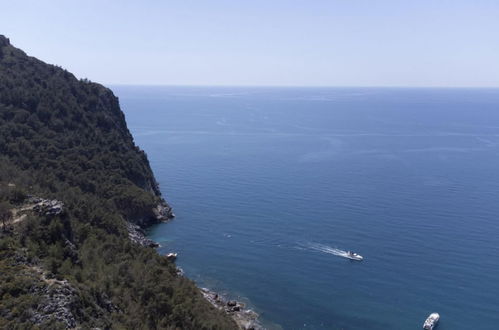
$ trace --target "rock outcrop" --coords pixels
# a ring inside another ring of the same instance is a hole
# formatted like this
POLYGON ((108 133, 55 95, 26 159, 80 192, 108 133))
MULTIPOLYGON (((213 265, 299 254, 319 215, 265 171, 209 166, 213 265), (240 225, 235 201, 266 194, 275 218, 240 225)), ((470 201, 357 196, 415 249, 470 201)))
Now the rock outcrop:
POLYGON ((245 330, 263 330, 265 329, 258 320, 258 314, 252 310, 245 307, 244 303, 239 302, 235 300, 228 300, 224 297, 210 290, 205 288, 200 288, 201 292, 205 299, 209 301, 212 305, 221 310, 225 311, 236 323, 240 329, 245 330))
POLYGON ((45 199, 38 197, 30 197, 27 201, 28 204, 33 204, 32 209, 41 215, 50 216, 60 215, 63 211, 63 206, 64 206, 63 202, 56 200, 51 200, 45 199))
POLYGON ((166 221, 175 217, 175 215, 172 209, 164 200, 160 200, 162 201, 153 209, 153 212, 155 216, 158 221, 166 221))
POLYGON ((127 222, 126 224, 129 235, 129 239, 134 243, 145 247, 149 247, 156 248, 160 246, 157 242, 155 242, 152 240, 147 238, 143 230, 140 226, 127 222))
POLYGON ((77 325, 76 318, 72 311, 79 298, 76 290, 65 280, 61 281, 45 278, 45 281, 49 281, 49 285, 43 287, 41 292, 36 292, 36 289, 33 293, 42 295, 42 302, 38 305, 38 309, 34 311, 30 321, 34 324, 42 324, 53 319, 54 319, 62 323, 68 328, 73 328, 77 325))

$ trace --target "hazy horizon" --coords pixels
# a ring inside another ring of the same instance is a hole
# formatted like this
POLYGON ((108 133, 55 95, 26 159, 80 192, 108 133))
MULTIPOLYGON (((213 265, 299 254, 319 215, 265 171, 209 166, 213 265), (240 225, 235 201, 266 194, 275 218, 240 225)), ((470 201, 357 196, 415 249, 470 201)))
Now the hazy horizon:
MULTIPOLYGON (((120 87, 124 87, 128 86, 133 87, 181 87, 218 88, 216 87, 225 88, 340 88, 338 89, 345 88, 388 89, 494 89, 494 90, 499 88, 499 86, 402 86, 386 85, 372 86, 350 85, 235 85, 227 85, 217 84, 209 85, 183 84, 185 85, 177 84, 155 84, 119 83, 105 83, 105 85, 110 87, 115 86, 120 87)), ((94 81, 92 82, 101 83, 98 81, 94 81)))
POLYGON ((202 2, 150 1, 144 2, 120 1, 72 3, 60 0, 45 3, 29 0, 4 4, 0 16, 0 33, 10 38, 13 45, 48 63, 60 65, 79 77, 109 85, 232 86, 321 87, 471 87, 490 88, 499 87, 499 19, 499 3, 490 0, 468 1, 432 1, 404 2, 392 0, 368 1, 272 1, 234 2, 222 0, 202 2))

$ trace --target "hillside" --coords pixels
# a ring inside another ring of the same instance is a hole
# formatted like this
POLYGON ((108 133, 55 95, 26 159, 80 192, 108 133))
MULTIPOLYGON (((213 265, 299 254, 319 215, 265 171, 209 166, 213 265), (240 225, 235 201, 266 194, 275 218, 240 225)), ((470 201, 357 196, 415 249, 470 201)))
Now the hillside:
POLYGON ((231 329, 237 327, 230 318, 210 305, 191 281, 177 274, 175 266, 146 244, 130 239, 130 223, 143 227, 173 217, 172 210, 162 198, 145 154, 135 145, 119 106, 118 100, 109 89, 86 80, 79 80, 62 68, 44 63, 12 46, 7 38, 0 35, 0 217, 3 222, 0 235, 0 328, 18 329, 37 328, 81 328, 198 329, 231 329))

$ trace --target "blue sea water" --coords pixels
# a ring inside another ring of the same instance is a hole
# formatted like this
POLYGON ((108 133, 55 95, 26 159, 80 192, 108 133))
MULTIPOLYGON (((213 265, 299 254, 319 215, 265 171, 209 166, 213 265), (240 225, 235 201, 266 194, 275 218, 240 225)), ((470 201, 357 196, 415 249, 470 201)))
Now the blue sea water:
POLYGON ((179 252, 178 265, 199 284, 244 300, 259 313, 268 328, 304 329, 421 329, 424 320, 432 311, 441 313, 440 330, 473 329, 499 329, 499 90, 483 89, 261 88, 154 87, 114 86, 137 145, 146 151, 164 195, 174 208, 177 217, 172 222, 151 227, 150 237, 161 243, 160 252, 179 252), (340 251, 352 250, 364 255, 365 261, 357 262, 342 258, 340 251))

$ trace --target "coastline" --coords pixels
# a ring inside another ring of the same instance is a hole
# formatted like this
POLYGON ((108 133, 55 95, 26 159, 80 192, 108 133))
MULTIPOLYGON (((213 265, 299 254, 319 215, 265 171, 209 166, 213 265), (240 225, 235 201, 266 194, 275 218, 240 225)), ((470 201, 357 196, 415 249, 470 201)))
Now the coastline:
POLYGON ((251 309, 246 308, 245 304, 236 300, 232 300, 209 289, 205 288, 199 288, 200 291, 205 299, 218 309, 223 311, 230 316, 231 316, 241 330, 266 330, 261 324, 259 320, 259 316, 256 312, 251 309))
MULTIPOLYGON (((216 308, 223 311, 233 319, 240 330, 265 330, 266 328, 260 323, 258 313, 246 307, 245 303, 235 300, 207 288, 197 286, 203 297, 212 305, 216 308)), ((142 246, 156 249, 162 246, 159 243, 147 237, 146 232, 148 226, 142 227, 133 223, 127 222, 126 224, 129 235, 129 239, 134 243, 142 246)), ((177 276, 185 276, 184 271, 177 265, 177 276)), ((173 217, 161 220, 162 223, 168 223, 173 217)), ((174 260, 170 261, 174 263, 174 260)))

